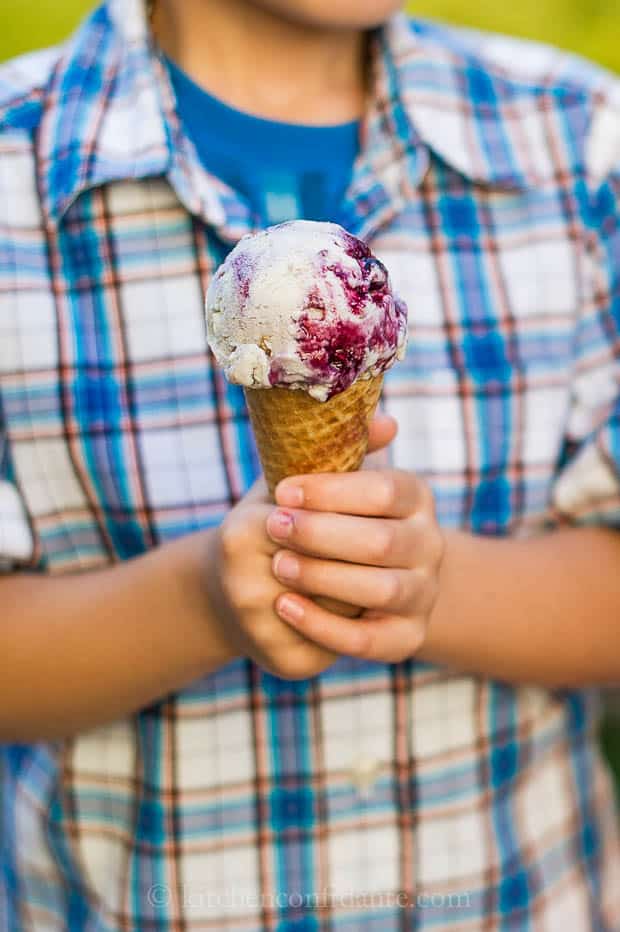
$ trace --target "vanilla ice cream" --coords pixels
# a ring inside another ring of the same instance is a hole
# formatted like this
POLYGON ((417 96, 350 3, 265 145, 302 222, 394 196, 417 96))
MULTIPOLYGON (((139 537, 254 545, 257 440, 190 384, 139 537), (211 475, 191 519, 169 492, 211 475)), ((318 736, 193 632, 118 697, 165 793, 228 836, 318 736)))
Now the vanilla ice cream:
POLYGON ((303 390, 318 401, 324 401, 350 387, 356 380, 376 377, 405 354, 407 334, 407 307, 392 292, 387 270, 365 244, 336 224, 294 220, 242 238, 214 276, 207 294, 207 324, 209 345, 229 381, 250 388, 282 387, 303 390))

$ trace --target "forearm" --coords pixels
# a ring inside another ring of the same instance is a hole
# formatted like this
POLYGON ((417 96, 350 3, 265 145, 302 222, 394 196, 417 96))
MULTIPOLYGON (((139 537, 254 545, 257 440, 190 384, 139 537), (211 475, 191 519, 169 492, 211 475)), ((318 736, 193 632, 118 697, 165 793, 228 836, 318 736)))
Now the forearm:
POLYGON ((0 578, 0 741, 52 740, 128 715, 233 659, 215 618, 210 616, 203 582, 211 535, 197 534, 153 551, 142 557, 109 569, 59 578, 18 575, 0 578))
POLYGON ((620 682, 620 651, 617 644, 620 625, 620 534, 610 530, 583 528, 557 531, 534 539, 500 540, 448 532, 440 583, 440 594, 430 621, 427 640, 419 654, 420 658, 462 670, 512 682, 528 682, 551 686, 581 686, 591 684, 610 684, 620 682))

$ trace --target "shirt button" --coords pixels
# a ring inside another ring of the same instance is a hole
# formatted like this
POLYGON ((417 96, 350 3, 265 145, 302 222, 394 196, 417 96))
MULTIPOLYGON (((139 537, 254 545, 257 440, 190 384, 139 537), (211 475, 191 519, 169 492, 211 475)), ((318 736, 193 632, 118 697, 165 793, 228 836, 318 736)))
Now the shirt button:
POLYGON ((366 799, 371 796, 372 789, 376 782, 381 769, 381 763, 378 759, 365 755, 361 755, 354 761, 350 771, 350 778, 358 793, 361 798, 366 799))

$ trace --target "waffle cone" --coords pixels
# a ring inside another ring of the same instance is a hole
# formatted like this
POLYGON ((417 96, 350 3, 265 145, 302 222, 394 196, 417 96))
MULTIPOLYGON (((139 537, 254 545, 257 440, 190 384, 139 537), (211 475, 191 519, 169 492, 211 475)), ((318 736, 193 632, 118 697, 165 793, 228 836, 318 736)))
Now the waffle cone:
POLYGON ((360 379, 347 389, 325 402, 319 402, 303 391, 283 388, 245 389, 245 395, 263 469, 271 496, 280 481, 288 476, 321 472, 342 472, 358 470, 368 450, 368 426, 377 406, 382 389, 383 375, 369 379, 360 379))

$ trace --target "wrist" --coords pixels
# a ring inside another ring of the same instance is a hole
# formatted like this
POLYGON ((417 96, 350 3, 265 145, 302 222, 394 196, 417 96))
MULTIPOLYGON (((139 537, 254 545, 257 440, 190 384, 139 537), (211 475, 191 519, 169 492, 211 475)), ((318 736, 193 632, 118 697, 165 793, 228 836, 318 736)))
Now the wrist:
POLYGON ((201 676, 236 659, 237 655, 230 636, 231 626, 227 622, 214 582, 217 576, 217 571, 214 564, 217 533, 213 529, 188 536, 175 544, 179 547, 176 556, 176 561, 178 569, 177 578, 184 591, 189 613, 195 618, 197 661, 201 676))
MULTIPOLYGON (((443 531, 444 550, 438 577, 438 595, 427 620, 426 638, 417 655, 423 661, 441 663, 445 661, 446 637, 452 622, 458 622, 459 600, 454 598, 455 588, 458 596, 461 577, 468 575, 466 564, 471 560, 475 561, 474 552, 479 539, 465 532, 453 530, 443 531), (464 553, 467 558, 463 560, 464 553)), ((469 585, 475 584, 475 580, 471 579, 469 585)))

